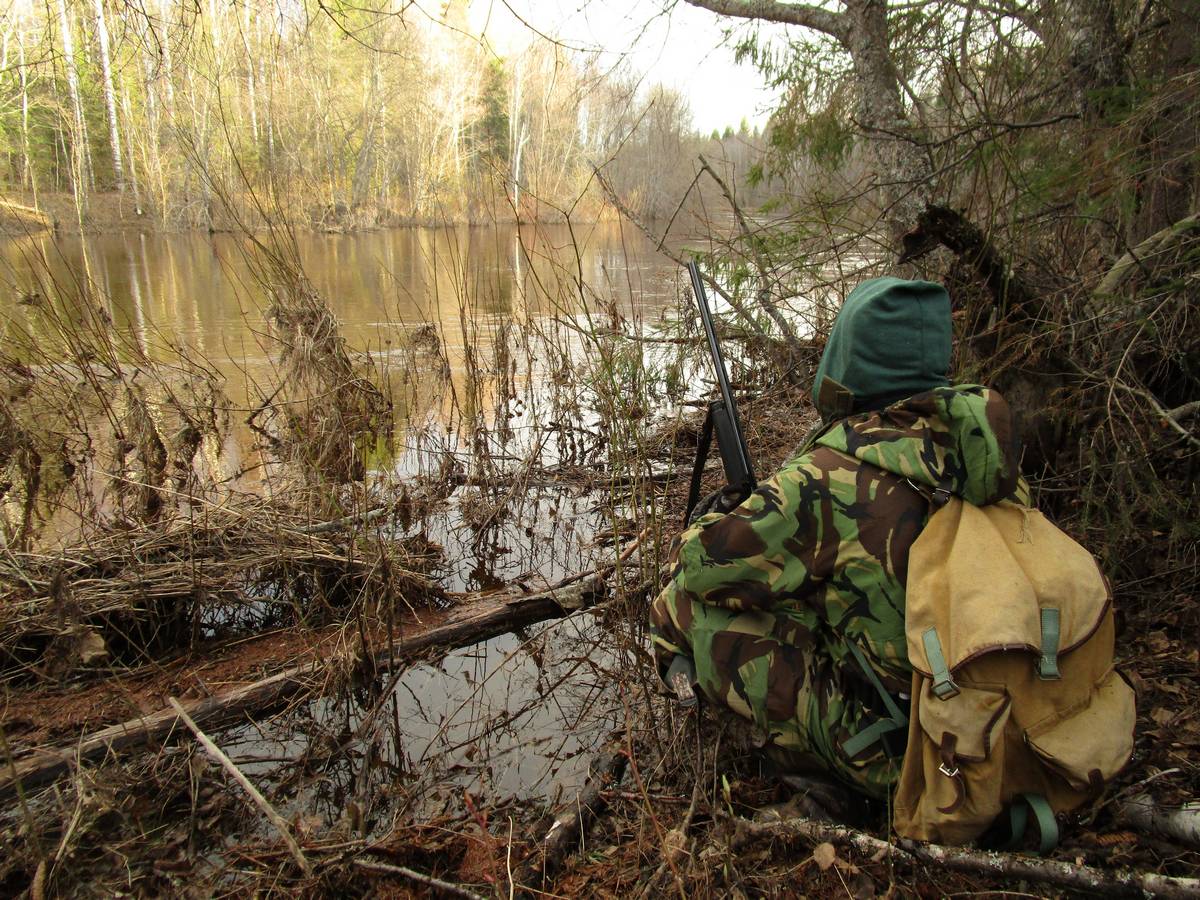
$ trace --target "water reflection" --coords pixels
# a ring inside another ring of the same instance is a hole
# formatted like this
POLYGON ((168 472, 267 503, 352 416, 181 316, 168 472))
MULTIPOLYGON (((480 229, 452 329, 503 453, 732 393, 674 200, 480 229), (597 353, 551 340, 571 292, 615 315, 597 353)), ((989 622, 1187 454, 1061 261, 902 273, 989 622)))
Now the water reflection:
POLYGON ((319 811, 330 825, 343 816, 350 797, 375 807, 365 811, 367 830, 391 827, 394 817, 428 820, 458 804, 464 790, 493 802, 509 799, 550 800, 576 792, 587 778, 589 760, 624 719, 622 699, 613 688, 614 672, 632 667, 632 660, 618 649, 612 635, 586 615, 568 618, 528 633, 510 634, 452 652, 435 663, 413 665, 398 673, 386 693, 319 698, 268 725, 246 725, 223 732, 221 745, 249 776, 273 779, 292 796, 292 808, 319 811))
MULTIPOLYGON (((419 325, 432 324, 445 344, 453 375, 465 373, 467 348, 478 347, 500 322, 521 326, 548 315, 573 315, 614 305, 626 316, 637 317, 667 301, 675 268, 641 234, 631 234, 612 222, 572 228, 554 225, 393 229, 347 235, 299 234, 294 243, 305 273, 339 318, 344 336, 353 349, 384 354, 406 342, 419 325)), ((274 369, 262 313, 268 294, 247 258, 254 253, 253 241, 246 236, 187 234, 152 235, 124 233, 87 236, 33 236, 0 242, 0 311, 31 328, 37 325, 19 299, 36 292, 46 297, 92 285, 119 329, 130 329, 153 359, 170 360, 176 346, 187 347, 209 361, 227 378, 234 401, 245 401, 247 384, 269 382, 274 369)))
MULTIPOLYGON (((558 465, 602 465, 610 437, 600 425, 594 386, 577 366, 596 355, 593 333, 653 319, 674 304, 678 272, 643 236, 609 223, 569 228, 565 226, 407 228, 347 235, 297 234, 294 249, 309 279, 330 307, 350 348, 373 355, 396 413, 393 433, 371 435, 361 448, 369 470, 385 476, 450 475, 458 487, 441 513, 404 529, 445 548, 447 565, 441 574, 450 589, 483 589, 535 569, 550 579, 576 570, 599 521, 594 498, 579 495, 571 484, 547 485, 558 465)), ((215 413, 192 464, 203 482, 269 493, 280 464, 246 419, 280 387, 279 350, 263 315, 271 294, 248 235, 153 235, 125 233, 89 236, 37 236, 0 242, 0 328, 50 336, 58 318, 79 314, 78 296, 105 310, 123 340, 113 344, 124 363, 145 359, 171 364, 186 352, 217 372, 231 408, 215 413)), ((56 510, 52 534, 74 534, 78 522, 109 508, 105 491, 111 472, 122 472, 120 458, 98 456, 88 511, 56 510)), ((101 402, 80 418, 85 445, 103 449, 120 441, 101 402)), ((166 416, 161 391, 147 391, 147 411, 165 446, 181 426, 166 416)), ((633 353, 675 353, 670 345, 650 345, 633 353)), ((174 397, 195 405, 207 400, 180 392, 172 382, 174 397)), ((47 339, 33 351, 51 355, 59 345, 47 339)))

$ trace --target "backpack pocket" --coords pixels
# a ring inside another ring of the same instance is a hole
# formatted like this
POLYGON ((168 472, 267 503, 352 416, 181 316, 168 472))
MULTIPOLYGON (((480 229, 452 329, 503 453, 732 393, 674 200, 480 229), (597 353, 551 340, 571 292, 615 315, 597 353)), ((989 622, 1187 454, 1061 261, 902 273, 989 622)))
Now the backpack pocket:
POLYGON ((1132 725, 1136 719, 1134 691, 1114 669, 1110 669, 1094 686, 1090 694, 1083 702, 1047 717, 1025 730, 1025 741, 1047 767, 1067 781, 1075 790, 1095 792, 1122 769, 1132 754, 1134 739, 1132 725))
POLYGON ((1002 686, 990 687, 959 685, 957 693, 947 699, 939 699, 933 692, 931 682, 924 680, 918 713, 921 728, 930 746, 926 752, 926 802, 931 802, 942 815, 986 821, 1000 811, 999 775, 1003 770, 1003 734, 1011 709, 1011 699, 1002 686))

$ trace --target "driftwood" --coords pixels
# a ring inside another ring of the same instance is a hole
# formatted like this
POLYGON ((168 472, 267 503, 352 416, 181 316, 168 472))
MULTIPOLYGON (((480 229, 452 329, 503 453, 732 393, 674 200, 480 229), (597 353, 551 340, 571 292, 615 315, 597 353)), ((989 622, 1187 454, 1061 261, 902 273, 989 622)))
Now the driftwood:
POLYGON ((514 877, 514 885, 535 888, 543 886, 577 848, 593 822, 602 815, 609 805, 610 789, 619 783, 624 775, 628 757, 619 750, 611 750, 602 754, 593 764, 589 778, 583 789, 567 809, 557 816, 538 844, 529 854, 514 877))
POLYGON ((1165 808, 1157 804, 1146 793, 1121 801, 1114 812, 1114 821, 1138 831, 1155 834, 1191 847, 1200 848, 1200 802, 1191 802, 1177 808, 1165 808))
MULTIPOLYGON (((529 594, 511 593, 484 596, 452 607, 441 624, 378 648, 372 655, 375 666, 381 668, 435 648, 453 648, 466 646, 564 615, 592 603, 603 593, 610 565, 586 576, 573 576, 544 591, 529 594)), ((164 742, 174 737, 181 720, 176 710, 169 708, 102 729, 82 738, 74 745, 36 750, 15 759, 0 760, 0 801, 20 791, 28 791, 60 778, 75 765, 129 749, 164 742)), ((287 669, 262 680, 235 688, 221 694, 184 703, 183 708, 192 719, 211 728, 225 725, 278 707, 301 694, 316 690, 330 661, 318 658, 287 669)), ((617 560, 618 565, 636 549, 636 542, 630 542, 617 560)))
POLYGON ((1195 900, 1200 897, 1200 879, 1168 876, 1147 872, 1102 870, 1094 867, 1005 853, 921 843, 907 840, 894 844, 846 827, 797 818, 763 822, 756 822, 733 818, 732 846, 736 849, 752 840, 766 838, 794 839, 814 844, 827 843, 850 847, 876 861, 887 860, 909 864, 924 863, 948 869, 1009 879, 1020 879, 1103 895, 1152 895, 1173 900, 1195 900))

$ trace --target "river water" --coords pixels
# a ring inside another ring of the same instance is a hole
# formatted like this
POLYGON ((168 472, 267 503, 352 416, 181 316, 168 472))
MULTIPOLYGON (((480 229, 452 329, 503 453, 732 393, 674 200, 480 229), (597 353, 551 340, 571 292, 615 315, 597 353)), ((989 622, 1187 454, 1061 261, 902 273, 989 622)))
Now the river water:
MULTIPOLYGON (((639 232, 612 222, 578 226, 544 225, 388 229, 348 234, 299 233, 281 242, 336 315, 350 348, 382 355, 406 341, 413 328, 432 323, 443 337, 455 375, 461 376, 465 346, 462 319, 485 326, 503 320, 522 327, 545 316, 583 316, 615 305, 622 315, 639 317, 658 309, 674 297, 677 269, 639 232)), ((265 337, 264 309, 267 293, 254 264, 256 236, 190 234, 43 235, 0 241, 0 308, 3 318, 26 318, 18 300, 36 291, 45 296, 91 283, 119 329, 129 329, 156 358, 169 359, 173 345, 182 344, 210 362, 228 379, 230 395, 242 399, 248 382, 268 382, 275 352, 265 337)))
MULTIPOLYGON (((603 466, 608 439, 574 386, 574 405, 563 402, 556 385, 563 362, 579 363, 596 348, 596 333, 643 334, 646 326, 677 313, 681 272, 643 236, 615 222, 583 226, 409 228, 344 235, 297 234, 290 250, 336 317, 349 348, 370 355, 385 375, 397 414, 391 456, 372 460, 390 478, 432 471, 430 456, 470 455, 477 437, 462 432, 473 383, 484 377, 495 404, 484 417, 487 430, 518 435, 485 450, 500 460, 525 461, 536 450, 543 472, 568 463, 603 466), (436 355, 413 354, 414 346, 433 341, 436 355)), ((442 784, 500 795, 548 797, 581 784, 592 750, 621 719, 621 704, 603 670, 619 660, 609 637, 572 619, 531 635, 507 635, 407 670, 392 686, 393 742, 381 747, 377 777, 401 770, 415 796, 442 784)), ((170 235, 123 234, 26 238, 0 243, 0 324, 35 332, 45 304, 64 294, 88 294, 146 357, 169 363, 183 351, 203 360, 218 373, 235 412, 251 410, 279 382, 278 351, 263 313, 269 296, 250 237, 191 233, 170 235)), ((482 493, 469 481, 452 492, 438 512, 406 527, 443 548, 442 584, 451 591, 487 589, 523 576, 550 582, 593 565, 612 499, 579 482, 540 477, 515 485, 506 509, 480 521, 482 493)), ((314 734, 349 716, 356 730, 361 713, 345 698, 312 701, 293 731, 282 725, 233 730, 223 738, 250 771, 265 777, 283 761, 310 754, 314 734)), ((263 450, 236 414, 223 458, 232 466, 263 450)), ((679 351, 637 347, 638 365, 655 364, 648 356, 679 351)), ((339 801, 325 815, 334 820, 339 801)))
MULTIPOLYGON (((333 312, 349 349, 370 355, 394 406, 394 433, 369 458, 369 466, 389 477, 434 473, 450 454, 467 457, 479 451, 478 425, 502 434, 505 444, 483 448, 498 460, 524 460, 535 450, 542 465, 560 464, 567 453, 596 464, 606 438, 595 431, 595 416, 575 401, 566 404, 557 376, 565 363, 578 363, 591 349, 583 335, 620 328, 633 332, 677 308, 679 272, 639 231, 611 222, 582 225, 404 228, 345 234, 298 233, 273 242, 274 249, 293 259, 333 312)), ((168 363, 184 352, 217 372, 232 412, 223 445, 207 454, 214 479, 254 488, 270 469, 260 437, 244 424, 249 413, 281 383, 280 347, 264 316, 270 292, 257 242, 271 243, 267 236, 182 234, 39 235, 0 242, 0 339, 12 328, 34 333, 45 326, 45 307, 82 294, 107 311, 117 332, 144 357, 168 363)), ((546 541, 541 528, 570 529, 595 500, 542 486, 522 495, 534 515, 495 524, 488 535, 464 532, 460 522, 430 523, 430 537, 459 562, 447 576, 450 589, 487 587, 531 569, 537 553, 494 553, 495 548, 561 549, 566 542, 546 541)), ((579 560, 573 556, 550 564, 551 579, 579 560)))

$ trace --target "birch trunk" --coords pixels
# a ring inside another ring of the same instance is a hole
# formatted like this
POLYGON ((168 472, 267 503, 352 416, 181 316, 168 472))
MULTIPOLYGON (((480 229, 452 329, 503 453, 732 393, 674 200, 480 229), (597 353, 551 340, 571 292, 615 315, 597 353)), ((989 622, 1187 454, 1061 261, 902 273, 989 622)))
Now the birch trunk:
POLYGON ((118 192, 123 193, 125 189, 125 183, 117 109, 111 62, 108 33, 103 5, 103 0, 93 0, 93 6, 96 22, 97 36, 101 67, 103 91, 109 131, 109 139, 115 180, 118 192))
POLYGON ((18 43, 20 88, 22 107, 23 184, 32 192, 33 200, 32 204, 35 209, 39 208, 37 192, 36 176, 33 169, 29 125, 29 103, 27 73, 24 45, 24 32, 18 25, 17 37, 18 43))
POLYGON ((141 195, 133 137, 133 113, 128 88, 122 92, 122 110, 126 124, 126 139, 128 151, 129 178, 128 182, 133 195, 136 214, 140 216, 143 212, 143 207, 141 195))
POLYGON ((72 184, 78 215, 82 218, 86 210, 88 175, 89 169, 86 126, 83 114, 76 63, 72 27, 65 0, 58 0, 57 5, 69 96, 74 118, 74 131, 71 142, 72 184))
POLYGON ((366 96, 363 104, 362 117, 363 141, 356 156, 354 173, 351 189, 351 209, 360 207, 366 201, 373 182, 376 166, 375 144, 379 128, 380 93, 380 69, 378 52, 373 52, 371 66, 366 85, 366 96))
POLYGON ((244 20, 240 28, 243 46, 246 58, 247 73, 246 77, 247 93, 247 103, 250 120, 252 138, 257 152, 259 143, 259 132, 257 110, 255 63, 249 41, 249 31, 251 27, 251 5, 247 4, 244 9, 244 20))

